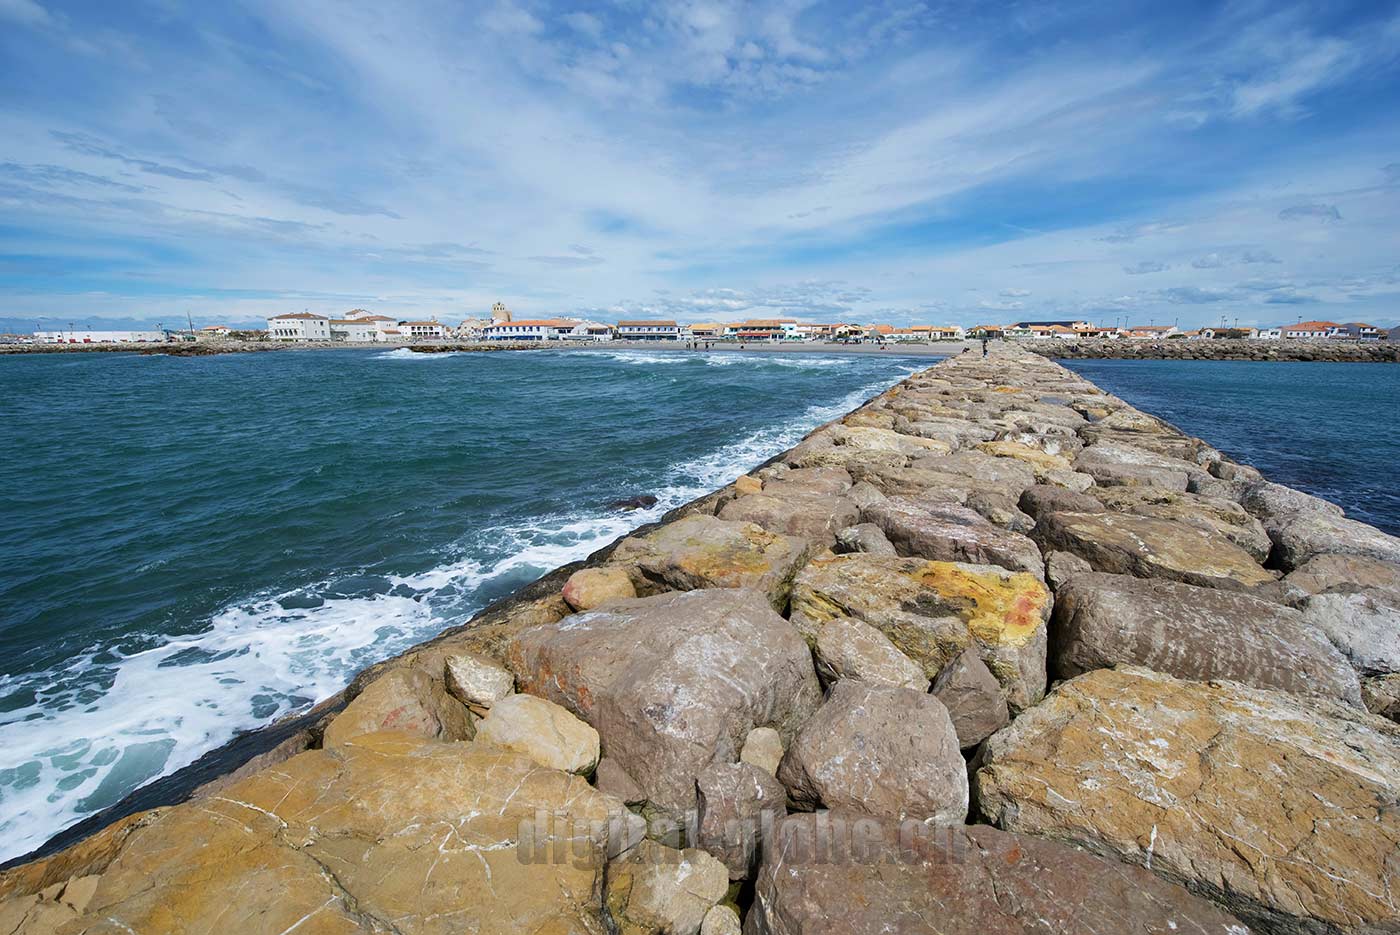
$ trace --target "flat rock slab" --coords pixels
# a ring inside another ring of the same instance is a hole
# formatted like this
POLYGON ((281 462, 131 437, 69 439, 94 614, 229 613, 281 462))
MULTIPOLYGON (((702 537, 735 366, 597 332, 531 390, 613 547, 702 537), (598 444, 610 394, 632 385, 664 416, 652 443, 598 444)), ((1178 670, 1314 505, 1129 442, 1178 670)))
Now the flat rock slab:
POLYGON ((788 740, 820 703, 821 693, 808 647, 799 634, 770 608, 760 591, 717 589, 666 594, 612 603, 605 608, 525 631, 510 645, 509 658, 521 691, 539 695, 569 709, 600 732, 603 754, 627 772, 645 791, 652 805, 677 813, 696 807, 695 777, 711 764, 737 761, 745 738, 754 727, 774 727, 788 740))
POLYGON ((964 506, 934 503, 903 497, 892 497, 862 510, 862 519, 879 527, 899 554, 939 561, 953 561, 984 565, 994 565, 1043 577, 1043 559, 1035 543, 1025 536, 993 525, 980 514, 964 506))
POLYGON ((927 693, 899 687, 844 680, 834 685, 825 703, 803 727, 782 760, 777 777, 787 789, 789 797, 798 807, 842 809, 880 817, 940 824, 961 824, 966 820, 968 805, 967 771, 951 719, 942 703, 927 693))
POLYGON ((1400 563, 1400 538, 1388 535, 1370 525, 1320 511, 1301 512, 1278 526, 1270 526, 1269 533, 1275 544, 1274 557, 1283 569, 1290 572, 1320 555, 1331 554, 1359 556, 1391 563, 1400 563))
POLYGON ((1140 665, 1180 678, 1202 681, 1228 679, 1259 687, 1331 698, 1360 706, 1360 684, 1346 658, 1297 610, 1237 593, 1129 576, 1088 573, 1075 575, 1057 591, 1052 623, 1052 669, 1057 677, 1070 678, 1088 671, 1124 664, 1140 665))
POLYGON ((1030 536, 1045 551, 1066 551, 1084 558, 1097 571, 1179 581, 1206 587, 1246 590, 1273 582, 1275 577, 1259 565, 1249 554, 1222 535, 1174 521, 1123 514, 1056 512, 1042 514, 1030 536))
POLYGON ((602 934, 605 930, 599 898, 608 848, 605 835, 609 816, 627 816, 616 800, 594 791, 582 778, 547 769, 512 753, 476 751, 472 744, 441 743, 395 731, 356 737, 336 749, 305 752, 199 801, 173 808, 131 833, 101 876, 82 916, 68 924, 64 932, 235 933, 257 935, 290 932, 516 933, 522 931, 563 931, 602 934), (537 811, 559 815, 551 828, 533 828, 537 811))
POLYGON ((1046 624, 1051 602, 1048 589, 1037 577, 996 567, 861 554, 813 559, 794 580, 790 622, 812 641, 823 623, 842 616, 862 620, 884 633, 895 647, 934 677, 967 647, 974 646, 1003 689, 1013 711, 1031 705, 1045 693, 1046 624))
POLYGON ((756 880, 755 900, 746 922, 745 935, 889 935, 1081 935, 1248 935, 1248 929, 1236 919, 1183 888, 1161 880, 1147 871, 1042 838, 1004 832, 984 825, 947 828, 922 828, 838 814, 792 815, 781 824, 756 880))
POLYGON ((1302 606, 1303 618, 1322 632, 1345 656, 1359 673, 1370 676, 1400 673, 1400 606, 1384 592, 1342 592, 1338 591, 1311 596, 1302 606))
POLYGON ((789 493, 776 494, 765 491, 740 497, 726 504, 718 515, 720 519, 754 523, 771 532, 805 539, 816 552, 831 547, 836 543, 836 532, 858 522, 859 511, 851 501, 843 497, 823 494, 789 493))
POLYGON ((774 608, 784 608, 793 575, 806 559, 811 547, 804 539, 770 532, 755 524, 746 522, 729 522, 707 515, 692 515, 665 525, 645 536, 624 539, 611 554, 609 561, 636 569, 640 593, 665 588, 685 591, 709 588, 756 588, 764 593, 774 608))
POLYGON ((1112 487, 1097 491, 1095 496, 1108 510, 1182 522, 1222 535, 1246 551, 1255 561, 1263 563, 1270 553, 1272 543, 1262 523, 1233 500, 1143 487, 1112 487))
POLYGON ((1400 922, 1400 726, 1341 704, 1238 685, 1185 681, 1135 666, 1091 672, 1061 685, 1041 703, 988 740, 973 784, 982 815, 1001 828, 1070 842, 1147 867, 1167 879, 1206 895, 1263 932, 1393 932, 1400 922))

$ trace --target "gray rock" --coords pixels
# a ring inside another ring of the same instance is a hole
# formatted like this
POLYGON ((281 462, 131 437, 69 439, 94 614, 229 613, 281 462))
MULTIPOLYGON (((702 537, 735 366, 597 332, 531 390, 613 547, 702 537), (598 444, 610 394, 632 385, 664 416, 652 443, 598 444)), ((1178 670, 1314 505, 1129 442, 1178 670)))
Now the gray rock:
MULTIPOLYGON (((770 482, 763 492, 740 497, 727 503, 718 514, 721 520, 753 523, 771 532, 805 539, 817 552, 835 545, 837 531, 858 522, 859 512, 852 502, 842 497, 816 494, 769 492, 790 483, 786 478, 780 482, 770 482)), ((819 468, 793 471, 787 477, 809 471, 831 471, 819 468)), ((811 488, 797 487, 798 491, 811 488)))
POLYGON ((605 903, 614 931, 621 935, 697 935, 706 915, 727 893, 729 880, 724 864, 697 847, 680 850, 666 847, 652 840, 644 840, 635 848, 608 866, 605 903))
POLYGON ((1246 926, 1205 900, 1146 871, 1038 836, 1012 834, 984 825, 944 828, 916 828, 886 820, 822 813, 793 815, 782 821, 756 878, 755 899, 746 921, 745 935, 1049 935, 1089 933, 1116 935, 1249 935, 1246 926))
POLYGON ((786 816, 786 789, 773 775, 750 763, 713 764, 697 776, 698 820, 697 845, 725 864, 730 880, 748 879, 755 864, 761 834, 786 816))
POLYGON ((514 676, 510 671, 492 661, 471 653, 453 653, 445 656, 445 687, 451 695, 464 703, 487 707, 514 692, 514 676))
POLYGON ((1340 507, 1330 502, 1282 485, 1263 481, 1251 487, 1242 495, 1240 501, 1242 506, 1264 522, 1267 527, 1280 526, 1301 513, 1317 513, 1328 516, 1343 517, 1343 512, 1340 507))
POLYGON ((1051 551, 1046 554, 1045 573, 1045 579, 1053 590, 1057 590, 1076 575, 1093 571, 1092 566, 1085 560, 1071 553, 1059 551, 1051 551))
POLYGON ((945 505, 903 497, 892 497, 865 510, 862 518, 878 526, 901 555, 935 560, 999 566, 1009 570, 1027 572, 1040 578, 1043 574, 1043 560, 1037 547, 1029 538, 992 525, 978 513, 965 507, 945 505))
POLYGON ((960 824, 966 820, 968 804, 968 778, 953 725, 944 705, 932 696, 908 689, 844 680, 834 685, 825 703, 803 727, 781 763, 778 775, 797 807, 847 809, 879 817, 925 821, 937 824, 960 824))
POLYGON ((1349 590, 1364 589, 1385 594, 1400 604, 1400 565, 1362 556, 1335 554, 1323 554, 1310 559, 1284 577, 1283 584, 1297 594, 1300 602, 1305 596, 1336 590, 1349 590))
POLYGON ((992 492, 975 491, 970 493, 966 501, 966 506, 975 511, 993 525, 1021 534, 1027 533, 1034 527, 1034 519, 1019 509, 1015 498, 1005 494, 992 492))
POLYGON ((843 467, 816 467, 808 468, 790 469, 779 476, 766 481, 763 488, 764 492, 780 497, 797 496, 841 496, 852 488, 852 480, 849 474, 843 467))
POLYGON ((898 650, 883 633, 871 625, 855 619, 843 617, 822 624, 816 636, 815 659, 818 673, 828 684, 844 678, 903 687, 925 692, 930 682, 923 669, 898 650))
POLYGON ((1010 719, 1009 709, 997 681, 975 650, 969 649, 964 651, 941 671, 932 683, 931 692, 946 708, 952 721, 960 746, 965 749, 973 747, 1008 723, 1010 719))
POLYGON ((897 551, 877 524, 869 523, 859 523, 839 531, 836 536, 835 550, 838 554, 861 553, 884 555, 898 555, 897 551))
POLYGON ((1096 498, 1087 494, 1078 493, 1060 486, 1037 484, 1026 489, 1020 496, 1019 507, 1026 514, 1037 520, 1043 515, 1050 512, 1077 512, 1088 513, 1101 512, 1105 509, 1096 498))
POLYGON ((711 763, 736 761, 744 739, 754 727, 771 726, 789 738, 820 703, 820 690, 807 645, 793 628, 770 608, 760 591, 718 589, 658 595, 626 601, 521 632, 508 647, 508 658, 522 689, 559 703, 598 729, 607 754, 632 776, 653 806, 676 814, 695 807, 694 777, 711 763))
POLYGON ((862 481, 853 485, 847 492, 845 496, 861 510, 880 500, 884 499, 885 494, 868 482, 862 481))
POLYGON ((1384 599, 1383 593, 1355 592, 1329 592, 1310 597, 1302 605, 1302 618, 1323 633, 1349 661, 1358 672, 1370 676, 1400 672, 1400 608, 1384 599))
POLYGON ((1070 678, 1088 671, 1123 664, 1141 665, 1175 677, 1203 681, 1226 679, 1254 686, 1336 699, 1360 707, 1360 686, 1346 659, 1296 610, 1237 593, 1119 575, 1091 573, 1077 575, 1057 590, 1051 626, 1052 670, 1060 678, 1070 678))
POLYGON ((1321 554, 1338 554, 1360 556, 1393 563, 1400 563, 1400 540, 1367 524, 1319 511, 1298 513, 1276 525, 1267 525, 1275 546, 1272 558, 1286 571, 1293 571, 1321 554))
POLYGON ((1092 477, 1098 486, 1107 487, 1122 486, 1159 488, 1166 490, 1185 492, 1188 485, 1188 475, 1182 471, 1148 465, 1092 462, 1077 464, 1078 470, 1092 477))

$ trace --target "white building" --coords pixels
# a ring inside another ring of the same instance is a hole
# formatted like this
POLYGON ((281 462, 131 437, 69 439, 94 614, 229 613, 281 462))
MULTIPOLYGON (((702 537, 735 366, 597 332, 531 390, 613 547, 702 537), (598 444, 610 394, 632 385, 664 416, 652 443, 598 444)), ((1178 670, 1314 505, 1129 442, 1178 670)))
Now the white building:
POLYGON ((287 314, 267 318, 269 339, 285 341, 331 341, 330 320, 324 316, 304 312, 287 314))
POLYGON ((403 335, 411 339, 434 338, 443 338, 447 336, 448 328, 439 322, 431 320, 427 321, 399 321, 397 330, 403 335))
POLYGON ((363 319, 350 319, 333 319, 329 321, 330 336, 332 340, 356 343, 376 342, 385 340, 375 321, 363 319))
POLYGON ((1328 321, 1308 321, 1280 328, 1283 339, 1317 339, 1330 337, 1342 330, 1342 326, 1336 323, 1328 321))
POLYGON ((199 337, 209 337, 213 338, 226 337, 231 334, 231 330, 228 326, 222 325, 211 325, 200 328, 199 337))
POLYGON ((612 339, 612 329, 607 324, 564 318, 558 319, 524 320, 499 320, 482 329, 482 337, 486 340, 536 341, 604 341, 612 339))
POLYGON ((161 331, 139 331, 131 330, 113 331, 70 330, 66 331, 34 331, 34 343, 49 344, 133 343, 164 343, 167 336, 161 331))
POLYGON ((1282 335, 1282 329, 1278 327, 1269 327, 1265 328, 1260 328, 1255 330, 1252 337, 1259 340, 1274 340, 1281 339, 1282 335))
POLYGON ((615 331, 619 340, 664 341, 676 341, 680 339, 680 329, 674 320, 640 320, 638 321, 619 321, 615 331))

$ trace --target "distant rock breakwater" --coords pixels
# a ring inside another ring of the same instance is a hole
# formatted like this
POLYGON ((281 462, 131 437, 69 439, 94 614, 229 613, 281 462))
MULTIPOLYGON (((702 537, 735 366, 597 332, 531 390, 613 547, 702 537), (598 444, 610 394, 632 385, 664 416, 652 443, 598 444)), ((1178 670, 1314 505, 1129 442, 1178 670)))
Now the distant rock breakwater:
POLYGON ((1355 342, 1288 340, 1271 341, 1218 339, 1208 340, 1167 339, 1158 341, 1115 340, 1085 341, 1050 341, 1024 344, 1027 350, 1053 359, 1135 359, 1289 361, 1392 363, 1400 362, 1400 345, 1392 342, 1355 342))
POLYGON ((1015 346, 995 346, 989 358, 967 353, 912 376, 754 471, 579 563, 556 571, 431 642, 367 670, 276 747, 178 804, 134 814, 62 851, 0 874, 0 930, 26 933, 98 931, 739 933, 855 932, 1376 933, 1400 928, 1395 856, 1400 843, 1400 540, 1345 517, 1337 506, 1277 484, 1048 360, 1015 346))

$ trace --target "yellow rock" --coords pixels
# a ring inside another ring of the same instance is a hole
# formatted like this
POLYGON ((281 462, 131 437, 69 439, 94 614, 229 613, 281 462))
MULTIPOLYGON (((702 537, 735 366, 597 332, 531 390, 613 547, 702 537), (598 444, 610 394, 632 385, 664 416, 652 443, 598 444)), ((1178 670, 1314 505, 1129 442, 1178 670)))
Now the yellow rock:
POLYGON ((749 475, 741 475, 734 483, 734 488, 740 496, 762 492, 763 487, 762 481, 749 475))
POLYGON ((576 611, 590 610, 610 601, 637 597, 635 588, 626 570, 616 565, 582 569, 571 575, 561 591, 565 601, 576 611))
POLYGON ((985 453, 1000 457, 1007 457, 1026 463, 1034 469, 1037 479, 1043 481, 1050 471, 1073 471, 1071 462, 1063 456, 1050 454, 1038 448, 1011 441, 990 441, 978 444, 976 448, 985 453))

